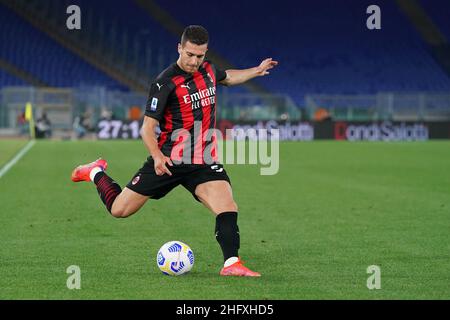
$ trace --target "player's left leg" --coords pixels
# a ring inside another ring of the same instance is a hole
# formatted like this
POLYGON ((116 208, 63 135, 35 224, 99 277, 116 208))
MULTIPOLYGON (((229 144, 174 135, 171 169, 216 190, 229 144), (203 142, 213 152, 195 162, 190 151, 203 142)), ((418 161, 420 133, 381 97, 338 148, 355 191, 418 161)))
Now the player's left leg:
POLYGON ((86 182, 92 181, 96 186, 99 196, 112 216, 118 218, 125 218, 137 212, 145 203, 149 197, 138 193, 126 187, 122 190, 118 183, 117 183, 104 172, 109 164, 103 159, 99 159, 94 162, 79 166, 73 170, 71 178, 73 182, 88 181, 86 182))
POLYGON ((115 199, 112 205, 111 210, 111 215, 117 218, 125 218, 130 216, 138 211, 147 201, 149 197, 140 194, 126 187, 122 191, 115 199))
POLYGON ((238 252, 240 245, 240 238, 239 229, 237 224, 238 208, 233 198, 231 184, 227 181, 221 180, 203 182, 195 187, 195 196, 208 208, 216 215, 216 226, 215 230, 216 238, 220 245, 224 256, 224 266, 220 274, 226 276, 260 276, 260 274, 252 271, 244 266, 239 257, 238 252))

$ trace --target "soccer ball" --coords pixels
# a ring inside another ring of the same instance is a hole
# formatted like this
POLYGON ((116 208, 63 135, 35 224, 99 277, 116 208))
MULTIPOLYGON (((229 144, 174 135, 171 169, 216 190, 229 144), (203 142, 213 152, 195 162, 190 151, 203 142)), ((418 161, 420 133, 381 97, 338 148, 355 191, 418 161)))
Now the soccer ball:
POLYGON ((171 241, 164 244, 160 249, 157 255, 157 265, 162 272, 167 275, 176 276, 189 272, 192 268, 194 264, 194 255, 192 249, 186 244, 180 241, 171 241))

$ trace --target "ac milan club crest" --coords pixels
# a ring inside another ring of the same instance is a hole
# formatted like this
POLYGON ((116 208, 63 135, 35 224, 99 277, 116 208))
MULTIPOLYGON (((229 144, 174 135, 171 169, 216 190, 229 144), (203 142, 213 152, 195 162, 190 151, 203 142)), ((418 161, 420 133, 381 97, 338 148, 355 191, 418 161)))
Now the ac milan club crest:
POLYGON ((132 181, 132 185, 136 185, 139 181, 140 179, 140 175, 136 176, 132 181))

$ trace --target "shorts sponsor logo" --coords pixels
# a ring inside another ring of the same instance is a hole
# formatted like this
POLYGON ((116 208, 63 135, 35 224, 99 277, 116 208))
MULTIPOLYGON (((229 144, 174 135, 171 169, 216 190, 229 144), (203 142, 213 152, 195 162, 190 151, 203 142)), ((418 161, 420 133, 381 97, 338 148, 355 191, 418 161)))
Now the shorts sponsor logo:
POLYGON ((216 170, 214 171, 219 173, 223 171, 223 167, 219 168, 219 166, 217 165, 212 165, 211 168, 212 170, 216 170))

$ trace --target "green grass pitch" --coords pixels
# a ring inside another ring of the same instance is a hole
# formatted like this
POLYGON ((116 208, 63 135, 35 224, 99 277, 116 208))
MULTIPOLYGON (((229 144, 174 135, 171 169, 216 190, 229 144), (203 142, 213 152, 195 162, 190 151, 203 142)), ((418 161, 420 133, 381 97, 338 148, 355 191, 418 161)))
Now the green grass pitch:
MULTIPOLYGON (((239 206, 239 224, 241 232, 241 256, 249 267, 262 273, 262 278, 232 278, 218 276, 222 261, 221 251, 214 237, 214 217, 181 187, 176 188, 163 200, 148 202, 140 212, 127 219, 115 219, 109 215, 100 200, 93 184, 70 182, 70 173, 76 165, 94 160, 100 155, 109 161, 108 173, 123 187, 145 160, 146 152, 141 141, 70 142, 38 141, 30 151, 8 172, 0 179, 0 299, 450 299, 450 142, 402 143, 356 143, 336 142, 280 143, 280 170, 276 176, 261 176, 257 165, 226 165, 233 187, 235 199, 239 206), (160 246, 170 240, 181 240, 190 245, 197 259, 193 269, 188 275, 177 277, 164 276, 156 267, 156 253, 160 246), (80 266, 81 273, 81 290, 69 290, 66 285, 67 277, 66 269, 72 265, 80 266), (378 265, 381 271, 381 289, 369 290, 367 286, 367 267, 378 265)), ((0 140, 0 167, 13 156, 26 142, 0 140)))

